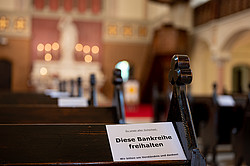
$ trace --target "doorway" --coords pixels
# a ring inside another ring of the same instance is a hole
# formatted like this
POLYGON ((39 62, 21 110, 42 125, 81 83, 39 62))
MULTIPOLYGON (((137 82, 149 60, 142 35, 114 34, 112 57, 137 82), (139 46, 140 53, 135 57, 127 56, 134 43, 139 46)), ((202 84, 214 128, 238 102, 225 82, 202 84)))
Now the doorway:
POLYGON ((0 86, 0 92, 5 91, 11 91, 11 63, 9 61, 5 60, 0 60, 0 79, 1 77, 0 86))
POLYGON ((248 93, 249 89, 248 87, 249 81, 250 71, 250 67, 247 65, 238 65, 240 66, 235 66, 233 69, 233 93, 248 93))

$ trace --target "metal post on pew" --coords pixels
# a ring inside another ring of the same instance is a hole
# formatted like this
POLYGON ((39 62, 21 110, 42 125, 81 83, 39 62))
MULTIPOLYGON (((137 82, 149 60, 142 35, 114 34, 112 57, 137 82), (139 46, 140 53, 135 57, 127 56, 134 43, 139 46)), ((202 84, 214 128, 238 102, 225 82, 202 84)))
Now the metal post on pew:
POLYGON ((114 93, 114 95, 112 103, 113 106, 117 107, 118 120, 120 124, 124 124, 125 122, 125 111, 123 95, 122 87, 123 83, 123 80, 121 76, 121 70, 119 69, 114 69, 113 74, 114 93))
POLYGON ((213 97, 212 95, 214 105, 217 105, 217 86, 215 82, 213 85, 213 97))
POLYGON ((95 76, 96 75, 92 74, 90 76, 90 81, 91 89, 90 96, 89 105, 92 106, 97 106, 98 104, 97 105, 96 92, 95 88, 96 82, 95 76))
POLYGON ((248 85, 248 97, 247 104, 250 104, 250 82, 248 85))
POLYGON ((187 149, 184 148, 184 150, 188 159, 191 160, 191 166, 201 166, 206 165, 205 159, 199 151, 195 132, 188 100, 186 94, 186 85, 192 83, 192 72, 190 68, 189 59, 188 55, 173 55, 171 62, 171 67, 169 75, 169 80, 173 87, 172 100, 171 98, 170 108, 168 116, 168 121, 173 122, 177 132, 181 139, 182 144, 187 144, 187 149), (184 130, 185 136, 183 136, 181 129, 180 125, 184 125, 184 130))
POLYGON ((70 93, 70 97, 73 97, 74 95, 74 84, 75 82, 72 78, 70 81, 70 86, 71 90, 70 93))
POLYGON ((82 91, 82 81, 81 77, 78 77, 77 80, 78 96, 78 97, 82 97, 83 96, 82 91))
POLYGON ((62 92, 66 92, 66 81, 64 80, 60 81, 59 82, 59 91, 62 92))
MULTIPOLYGON (((216 143, 213 145, 212 146, 212 164, 213 162, 215 166, 216 164, 216 157, 217 153, 216 149, 216 145, 218 141, 219 137, 218 130, 217 132, 219 123, 218 114, 219 105, 218 102, 217 85, 215 82, 213 85, 213 94, 212 98, 215 110, 216 111, 214 116, 215 122, 214 120, 214 125, 216 126, 215 128, 216 132, 215 130, 216 135, 215 140, 216 143)), ((205 146, 204 147, 204 155, 207 156, 209 147, 205 146)), ((211 142, 213 141, 208 141, 211 142)))
POLYGON ((62 81, 59 81, 59 86, 58 84, 59 88, 59 92, 62 92, 63 90, 63 86, 62 81))
POLYGON ((64 79, 62 82, 62 92, 66 92, 66 81, 64 79))

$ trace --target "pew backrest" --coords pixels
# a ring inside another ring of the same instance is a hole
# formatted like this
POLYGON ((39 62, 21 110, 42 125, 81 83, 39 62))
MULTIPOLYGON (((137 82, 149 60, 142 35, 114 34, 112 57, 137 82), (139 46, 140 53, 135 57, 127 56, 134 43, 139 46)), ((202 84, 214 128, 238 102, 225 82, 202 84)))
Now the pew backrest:
POLYGON ((53 98, 52 98, 44 94, 36 93, 0 93, 0 104, 12 104, 10 105, 17 104, 15 105, 22 104, 50 104, 57 105, 57 99, 53 98))
POLYGON ((77 107, 73 108, 65 107, 61 107, 46 105, 17 105, 19 106, 11 105, 0 105, 0 124, 20 124, 24 123, 27 124, 50 123, 118 123, 117 112, 115 107, 77 107))

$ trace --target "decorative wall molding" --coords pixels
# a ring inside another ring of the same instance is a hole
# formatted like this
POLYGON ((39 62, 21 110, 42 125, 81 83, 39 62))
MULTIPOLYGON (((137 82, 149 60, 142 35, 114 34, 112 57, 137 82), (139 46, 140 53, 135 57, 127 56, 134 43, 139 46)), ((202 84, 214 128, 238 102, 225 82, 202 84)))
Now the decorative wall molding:
POLYGON ((30 37, 31 35, 31 17, 29 13, 24 13, 2 12, 0 10, 0 36, 23 37, 30 37))
POLYGON ((148 23, 147 21, 143 22, 133 21, 110 20, 108 20, 104 22, 103 27, 103 41, 108 42, 132 42, 147 43, 151 41, 152 31, 151 32, 151 27, 148 23))
POLYGON ((26 37, 31 38, 32 22, 33 18, 47 19, 50 20, 57 20, 62 17, 70 15, 75 22, 96 22, 102 24, 102 41, 107 42, 118 42, 143 43, 147 43, 151 42, 154 30, 161 26, 163 24, 170 23, 170 19, 166 19, 166 15, 162 15, 156 18, 152 19, 127 19, 117 18, 114 16, 110 16, 106 8, 108 2, 105 0, 101 1, 97 0, 96 2, 98 7, 93 9, 90 4, 84 7, 86 0, 74 0, 72 5, 69 0, 66 2, 71 4, 70 10, 61 3, 65 1, 58 0, 54 1, 38 0, 30 0, 30 7, 24 11, 20 12, 8 11, 0 11, 0 17, 3 16, 6 21, 6 29, 0 31, 0 36, 5 36, 26 37), (81 3, 83 8, 79 8, 76 3, 81 3), (14 21, 19 22, 14 26, 14 21), (19 30, 16 29, 19 27, 19 30))

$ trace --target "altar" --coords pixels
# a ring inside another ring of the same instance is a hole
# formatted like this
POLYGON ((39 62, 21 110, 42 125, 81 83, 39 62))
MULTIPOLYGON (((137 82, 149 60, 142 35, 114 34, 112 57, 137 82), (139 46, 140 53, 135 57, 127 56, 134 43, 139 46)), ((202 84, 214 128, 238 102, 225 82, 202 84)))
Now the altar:
POLYGON ((68 91, 70 87, 70 83, 71 79, 76 81, 79 76, 82 80, 82 88, 87 91, 90 87, 90 76, 91 74, 95 74, 97 85, 96 84, 97 89, 98 89, 104 85, 105 79, 103 72, 101 70, 101 66, 99 62, 94 62, 90 63, 82 62, 70 61, 66 63, 61 63, 61 61, 50 62, 42 61, 38 60, 33 63, 32 74, 31 72, 32 84, 34 85, 37 92, 42 92, 47 89, 52 89, 59 90, 59 81, 66 81, 66 88, 68 91))
MULTIPOLYGON (((83 95, 87 97, 89 95, 88 91, 90 90, 90 75, 94 73, 96 80, 96 87, 97 91, 103 86, 105 81, 105 77, 101 69, 101 62, 92 60, 93 52, 93 46, 91 50, 89 46, 90 53, 86 54, 84 60, 78 61, 75 57, 78 52, 84 52, 84 47, 80 43, 78 29, 72 17, 67 16, 60 18, 57 24, 57 29, 59 32, 59 41, 52 44, 48 43, 41 43, 37 44, 37 56, 42 56, 45 58, 40 58, 34 59, 31 72, 31 82, 33 86, 37 92, 43 93, 46 89, 59 90, 59 82, 62 81, 66 82, 66 91, 70 91, 72 87, 71 83, 73 79, 76 84, 78 78, 82 79, 81 80, 81 84, 83 92, 83 95), (53 60, 55 55, 60 58, 53 60), (81 50, 79 50, 79 45, 81 46, 81 50)), ((74 88, 76 92, 78 88, 74 88)))

